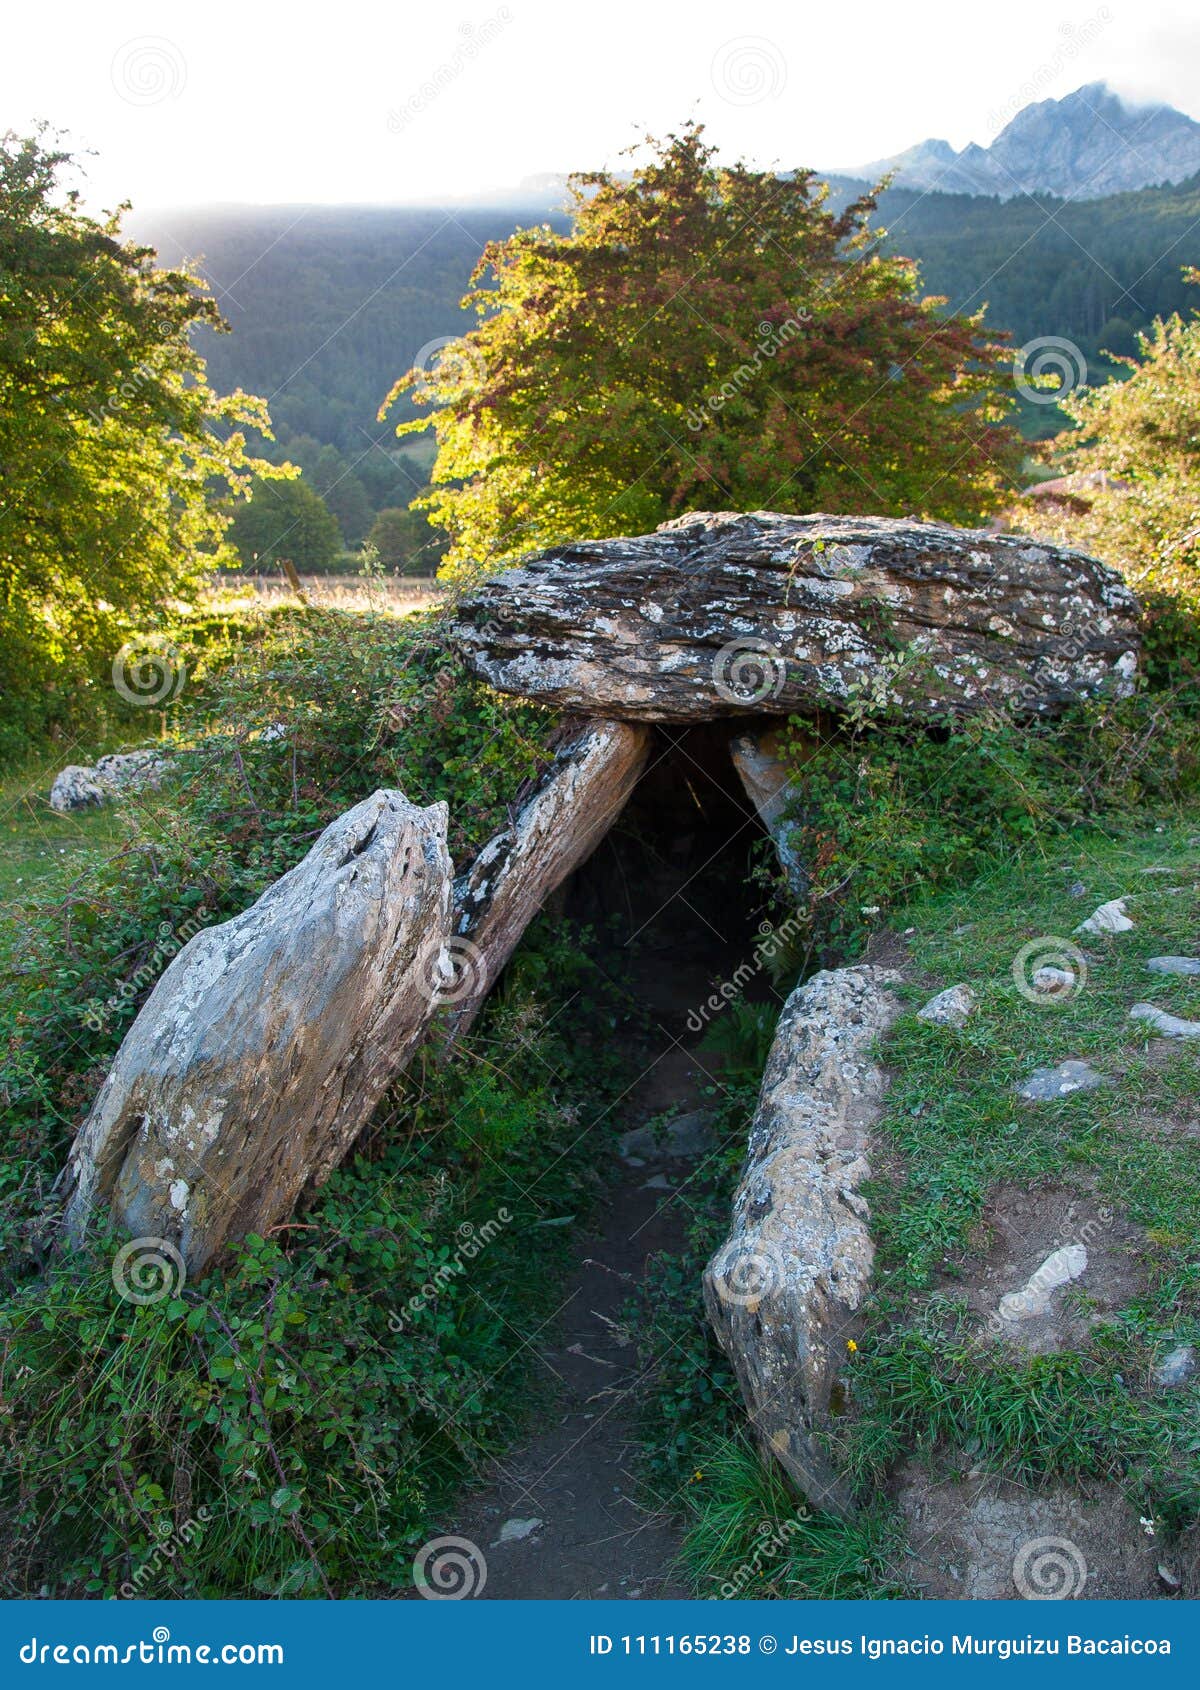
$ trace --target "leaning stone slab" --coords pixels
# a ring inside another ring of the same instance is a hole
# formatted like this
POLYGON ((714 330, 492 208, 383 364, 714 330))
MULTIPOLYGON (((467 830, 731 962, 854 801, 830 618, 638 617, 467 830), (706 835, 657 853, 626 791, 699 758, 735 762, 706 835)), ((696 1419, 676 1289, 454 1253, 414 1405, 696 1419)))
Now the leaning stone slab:
POLYGON ((885 1092, 885 1076, 870 1052, 874 1041, 890 1027, 901 1007, 892 990, 900 976, 871 964, 819 973, 790 995, 780 1019, 751 1129, 745 1170, 734 1199, 732 1232, 704 1270, 704 1297, 710 1321, 736 1373, 752 1424, 766 1451, 776 1457, 815 1506, 843 1513, 853 1507, 848 1487, 832 1466, 818 1436, 827 1419, 831 1386, 845 1357, 848 1323, 867 1291, 873 1260, 868 1207, 858 1188, 869 1175, 869 1132, 885 1092))
POLYGON ((535 555, 485 581, 463 599, 450 636, 476 672, 498 688, 584 714, 654 722, 692 722, 737 715, 785 715, 840 707, 864 691, 916 717, 974 713, 1002 704, 1025 716, 1049 715, 1081 697, 1131 690, 1139 647, 1135 600, 1116 573, 1082 553, 1029 539, 904 520, 762 513, 695 513, 640 537, 572 543, 535 555))
POLYGON ((305 1188, 323 1181, 345 1154, 419 1041, 434 1010, 424 981, 448 931, 451 882, 444 804, 418 809, 398 791, 381 790, 330 824, 304 860, 267 890, 248 911, 194 936, 169 965, 130 1030, 69 1158, 66 1228, 77 1241, 109 1211, 119 1226, 137 1237, 165 1239, 178 1248, 190 1274, 199 1274, 227 1243, 287 1220, 305 1188))
POLYGON ((789 888, 797 899, 803 899, 809 889, 809 872, 790 841, 791 830, 785 818, 789 801, 800 789, 779 754, 778 733, 771 731, 740 734, 732 740, 730 748, 735 770, 763 825, 771 837, 789 888))
POLYGON ((449 1031, 455 1036, 469 1026, 526 928, 552 893, 592 852, 622 811, 647 760, 650 742, 649 729, 621 722, 595 722, 584 725, 576 737, 560 750, 550 770, 511 826, 493 838, 454 888, 453 932, 446 946, 440 1001, 454 1006, 449 1031))

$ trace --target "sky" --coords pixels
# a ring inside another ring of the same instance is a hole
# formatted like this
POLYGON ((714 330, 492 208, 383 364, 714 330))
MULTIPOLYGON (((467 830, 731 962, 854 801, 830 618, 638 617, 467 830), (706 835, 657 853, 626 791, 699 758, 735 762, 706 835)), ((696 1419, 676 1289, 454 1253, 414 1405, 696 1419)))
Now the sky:
POLYGON ((388 4, 207 0, 202 7, 109 0, 58 0, 6 10, 0 77, 0 127, 25 132, 40 117, 66 133, 73 148, 91 148, 85 197, 94 208, 132 199, 137 209, 219 202, 411 203, 466 196, 541 172, 611 165, 645 133, 660 135, 698 116, 723 154, 761 165, 851 167, 892 153, 928 136, 987 144, 1021 106, 1103 78, 1133 98, 1165 100, 1200 119, 1200 11, 1193 0, 1008 0, 997 6, 919 0, 759 1, 606 0, 585 8, 557 0, 398 0, 388 4))

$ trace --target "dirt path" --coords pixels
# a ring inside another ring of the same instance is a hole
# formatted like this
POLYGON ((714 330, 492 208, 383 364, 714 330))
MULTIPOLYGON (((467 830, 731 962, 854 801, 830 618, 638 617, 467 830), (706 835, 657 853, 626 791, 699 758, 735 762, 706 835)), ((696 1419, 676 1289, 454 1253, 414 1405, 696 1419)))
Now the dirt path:
MULTIPOLYGON (((471 1540, 487 1560, 483 1599, 646 1599, 690 1594, 673 1570, 679 1547, 680 1523, 666 1506, 655 1509, 638 1474, 639 1398, 647 1380, 619 1326, 621 1313, 656 1252, 680 1253, 690 1216, 687 1200, 671 1201, 706 1152, 703 1118, 694 1119, 672 1157, 659 1142, 628 1146, 616 1181, 579 1244, 559 1319, 546 1327, 537 1355, 556 1380, 556 1402, 541 1430, 497 1461, 487 1489, 465 1500, 446 1530, 471 1540)), ((718 1075, 717 1065, 686 1026, 691 1012, 746 954, 747 933, 755 931, 745 889, 749 869, 743 856, 759 830, 743 794, 727 789, 733 775, 724 745, 711 752, 723 773, 724 789, 709 772, 691 740, 689 755, 652 763, 654 781, 629 807, 638 822, 624 842, 611 835, 588 866, 578 917, 599 924, 616 909, 627 923, 620 969, 633 1006, 648 1019, 641 1076, 619 1110, 623 1133, 635 1132, 656 1115, 694 1116, 718 1075), (663 817, 676 818, 645 853, 628 839, 654 830, 663 817), (743 855, 730 858, 724 842, 731 839, 743 855)))
MULTIPOLYGON (((482 1599, 597 1599, 683 1596, 689 1593, 670 1570, 680 1545, 677 1521, 648 1507, 637 1473, 637 1397, 645 1380, 634 1349, 619 1327, 620 1313, 654 1252, 681 1248, 687 1211, 669 1201, 669 1191, 686 1175, 686 1164, 657 1150, 637 1158, 643 1166, 626 1166, 577 1250, 577 1266, 565 1290, 564 1308, 536 1353, 559 1382, 552 1424, 498 1461, 492 1487, 466 1502, 451 1530, 479 1545, 489 1571, 482 1599)), ((670 1044, 632 1093, 626 1119, 632 1128, 670 1106, 689 1111, 699 1105, 704 1059, 670 1044)))

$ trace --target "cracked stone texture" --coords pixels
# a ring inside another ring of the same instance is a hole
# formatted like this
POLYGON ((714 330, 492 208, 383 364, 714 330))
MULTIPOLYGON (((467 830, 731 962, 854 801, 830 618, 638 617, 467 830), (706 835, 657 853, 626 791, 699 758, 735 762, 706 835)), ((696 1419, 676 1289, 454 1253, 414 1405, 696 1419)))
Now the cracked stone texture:
POLYGON ((848 1324, 869 1285, 873 1258, 868 1206, 858 1189, 869 1176, 869 1134, 884 1096, 886 1077, 869 1052, 899 1014, 898 974, 870 964, 818 973, 788 997, 769 1057, 749 1138, 746 1166, 734 1199, 732 1229, 704 1272, 704 1295, 709 1318, 737 1376, 754 1431, 814 1504, 843 1513, 852 1507, 847 1487, 830 1462, 818 1435, 827 1419, 831 1387, 844 1359, 848 1324))
POLYGON ((839 707, 863 687, 916 716, 974 713, 1001 703, 1026 716, 1050 714, 1083 695, 1131 690, 1140 644, 1134 597, 1113 570, 1079 552, 1017 536, 894 519, 762 513, 694 513, 640 537, 574 543, 547 550, 483 582, 462 602, 450 635, 472 668, 495 687, 581 713, 622 719, 679 723, 742 715, 779 715, 839 707))
POLYGON ((380 790, 330 824, 302 862, 268 889, 250 909, 193 937, 168 966, 127 1035, 69 1158, 67 1232, 79 1240, 108 1209, 119 1226, 136 1237, 164 1238, 179 1248, 191 1276, 200 1273, 225 1244, 288 1218, 305 1187, 323 1182, 344 1155, 421 1038, 435 1006, 425 982, 448 934, 451 888, 444 803, 419 809, 397 791, 380 790))

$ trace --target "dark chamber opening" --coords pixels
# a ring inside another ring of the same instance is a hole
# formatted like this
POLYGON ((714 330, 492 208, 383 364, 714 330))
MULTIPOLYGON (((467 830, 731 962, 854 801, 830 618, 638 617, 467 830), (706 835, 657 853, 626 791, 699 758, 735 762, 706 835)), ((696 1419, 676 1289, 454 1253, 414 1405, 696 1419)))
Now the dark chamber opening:
POLYGON ((745 724, 715 723, 686 728, 656 727, 647 766, 619 820, 567 886, 566 914, 593 927, 605 948, 619 953, 661 1021, 678 1038, 688 1011, 752 955, 761 923, 770 918, 770 895, 752 871, 771 849, 765 830, 733 767, 729 742, 745 724))

